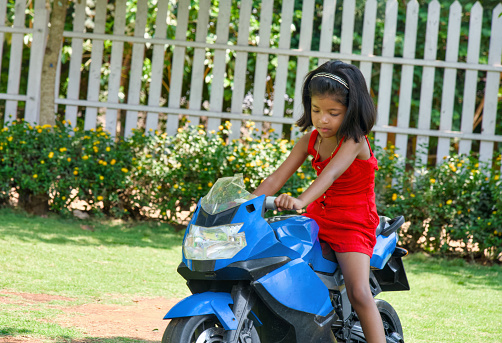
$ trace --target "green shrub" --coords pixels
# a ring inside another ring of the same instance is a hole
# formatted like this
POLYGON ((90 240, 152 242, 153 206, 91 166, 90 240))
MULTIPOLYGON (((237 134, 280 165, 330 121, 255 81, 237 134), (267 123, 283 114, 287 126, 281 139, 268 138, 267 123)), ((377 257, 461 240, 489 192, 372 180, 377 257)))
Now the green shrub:
POLYGON ((502 180, 500 180, 500 155, 497 160, 496 168, 492 170, 472 156, 448 156, 443 163, 432 168, 416 168, 406 172, 404 161, 396 155, 392 146, 384 150, 380 149, 376 152, 381 166, 376 178, 378 194, 379 211, 390 217, 403 214, 410 225, 402 234, 402 243, 412 251, 422 249, 433 253, 469 255, 473 258, 482 257, 487 253, 491 258, 497 258, 502 252, 502 211, 499 210, 502 204, 502 180))
POLYGON ((55 212, 64 213, 75 200, 82 200, 87 202, 89 210, 108 213, 115 211, 119 202, 118 196, 124 188, 132 154, 128 146, 123 142, 115 143, 113 139, 101 129, 82 132, 73 129, 64 121, 53 127, 48 125, 34 127, 27 122, 21 120, 4 127, 0 133, 0 148, 2 158, 0 168, 0 188, 1 197, 6 198, 13 187, 19 195, 20 206, 29 210, 32 209, 34 199, 38 199, 55 212))
MULTIPOLYGON (((131 198, 134 202, 133 206, 138 212, 175 222, 177 212, 190 210, 209 190, 215 181, 221 177, 242 173, 246 185, 250 191, 254 190, 264 178, 273 172, 287 156, 292 147, 292 143, 285 140, 275 140, 258 136, 253 122, 247 123, 248 134, 244 139, 234 140, 227 143, 230 132, 230 122, 226 122, 218 131, 207 132, 201 127, 188 126, 180 129, 175 137, 155 134, 146 134, 139 130, 135 131, 129 142, 135 156, 134 166, 132 170, 129 190, 131 198)), ((285 190, 295 195, 304 188, 306 188, 311 177, 299 171, 287 184, 285 190)))

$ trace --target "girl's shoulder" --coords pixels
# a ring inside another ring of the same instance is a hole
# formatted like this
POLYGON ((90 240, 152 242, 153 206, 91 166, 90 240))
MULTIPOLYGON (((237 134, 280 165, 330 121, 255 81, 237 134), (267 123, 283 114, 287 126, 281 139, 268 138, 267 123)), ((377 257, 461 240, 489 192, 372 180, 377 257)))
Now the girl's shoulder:
POLYGON ((317 132, 318 131, 314 130, 312 131, 307 133, 302 136, 294 146, 298 146, 302 150, 307 152, 310 153, 310 151, 313 147, 315 143, 315 141, 317 137, 317 132))

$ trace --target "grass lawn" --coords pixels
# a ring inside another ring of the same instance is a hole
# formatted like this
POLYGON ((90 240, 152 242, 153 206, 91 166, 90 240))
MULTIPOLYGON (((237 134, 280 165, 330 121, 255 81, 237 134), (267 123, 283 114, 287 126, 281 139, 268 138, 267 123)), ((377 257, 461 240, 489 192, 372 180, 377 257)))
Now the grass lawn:
MULTIPOLYGON (((48 339, 54 341, 69 341, 86 337, 80 330, 60 326, 52 321, 61 311, 55 305, 79 305, 99 300, 104 303, 121 305, 126 296, 178 298, 186 296, 188 292, 183 279, 177 275, 176 268, 180 261, 182 233, 177 233, 167 225, 151 223, 130 225, 122 223, 91 221, 86 222, 70 219, 32 217, 7 210, 0 210, 0 292, 22 292, 66 297, 32 308, 20 310, 18 306, 0 299, 0 337, 22 335, 48 339), (86 225, 92 226, 94 231, 88 230, 86 225)), ((483 266, 467 263, 461 259, 451 261, 429 258, 421 253, 403 258, 412 290, 408 292, 387 293, 378 296, 392 303, 401 318, 407 342, 502 342, 502 266, 483 266)), ((99 340, 107 343, 130 342, 123 338, 99 340)))

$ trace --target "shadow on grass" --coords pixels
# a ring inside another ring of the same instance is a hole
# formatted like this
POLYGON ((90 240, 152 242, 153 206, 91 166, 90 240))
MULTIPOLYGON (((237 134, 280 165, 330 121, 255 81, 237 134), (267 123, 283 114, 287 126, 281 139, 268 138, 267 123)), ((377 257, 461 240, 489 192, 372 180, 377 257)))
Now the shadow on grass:
POLYGON ((0 328, 0 337, 8 336, 25 335, 31 334, 33 331, 26 329, 20 329, 9 327, 4 327, 0 328))
POLYGON ((434 274, 443 276, 447 278, 452 282, 467 288, 476 288, 483 287, 498 291, 502 291, 502 265, 485 266, 468 262, 462 259, 455 259, 451 260, 439 258, 430 257, 424 254, 416 253, 403 258, 405 264, 405 268, 408 273, 412 273, 416 275, 434 274))
POLYGON ((0 240, 11 237, 26 242, 41 242, 53 244, 68 244, 88 246, 112 246, 125 245, 133 247, 148 247, 166 249, 180 246, 183 238, 183 232, 178 232, 168 224, 153 222, 125 222, 100 220, 96 219, 86 221, 70 218, 66 219, 55 216, 45 218, 29 215, 8 209, 0 209, 0 240))

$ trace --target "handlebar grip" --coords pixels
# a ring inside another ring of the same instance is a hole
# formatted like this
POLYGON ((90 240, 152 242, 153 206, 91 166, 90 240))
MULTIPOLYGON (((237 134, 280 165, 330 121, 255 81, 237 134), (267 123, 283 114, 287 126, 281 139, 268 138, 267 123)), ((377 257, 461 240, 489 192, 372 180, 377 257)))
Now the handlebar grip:
POLYGON ((277 210, 277 208, 275 204, 275 201, 276 197, 268 196, 267 195, 265 202, 265 209, 268 210, 277 210))

